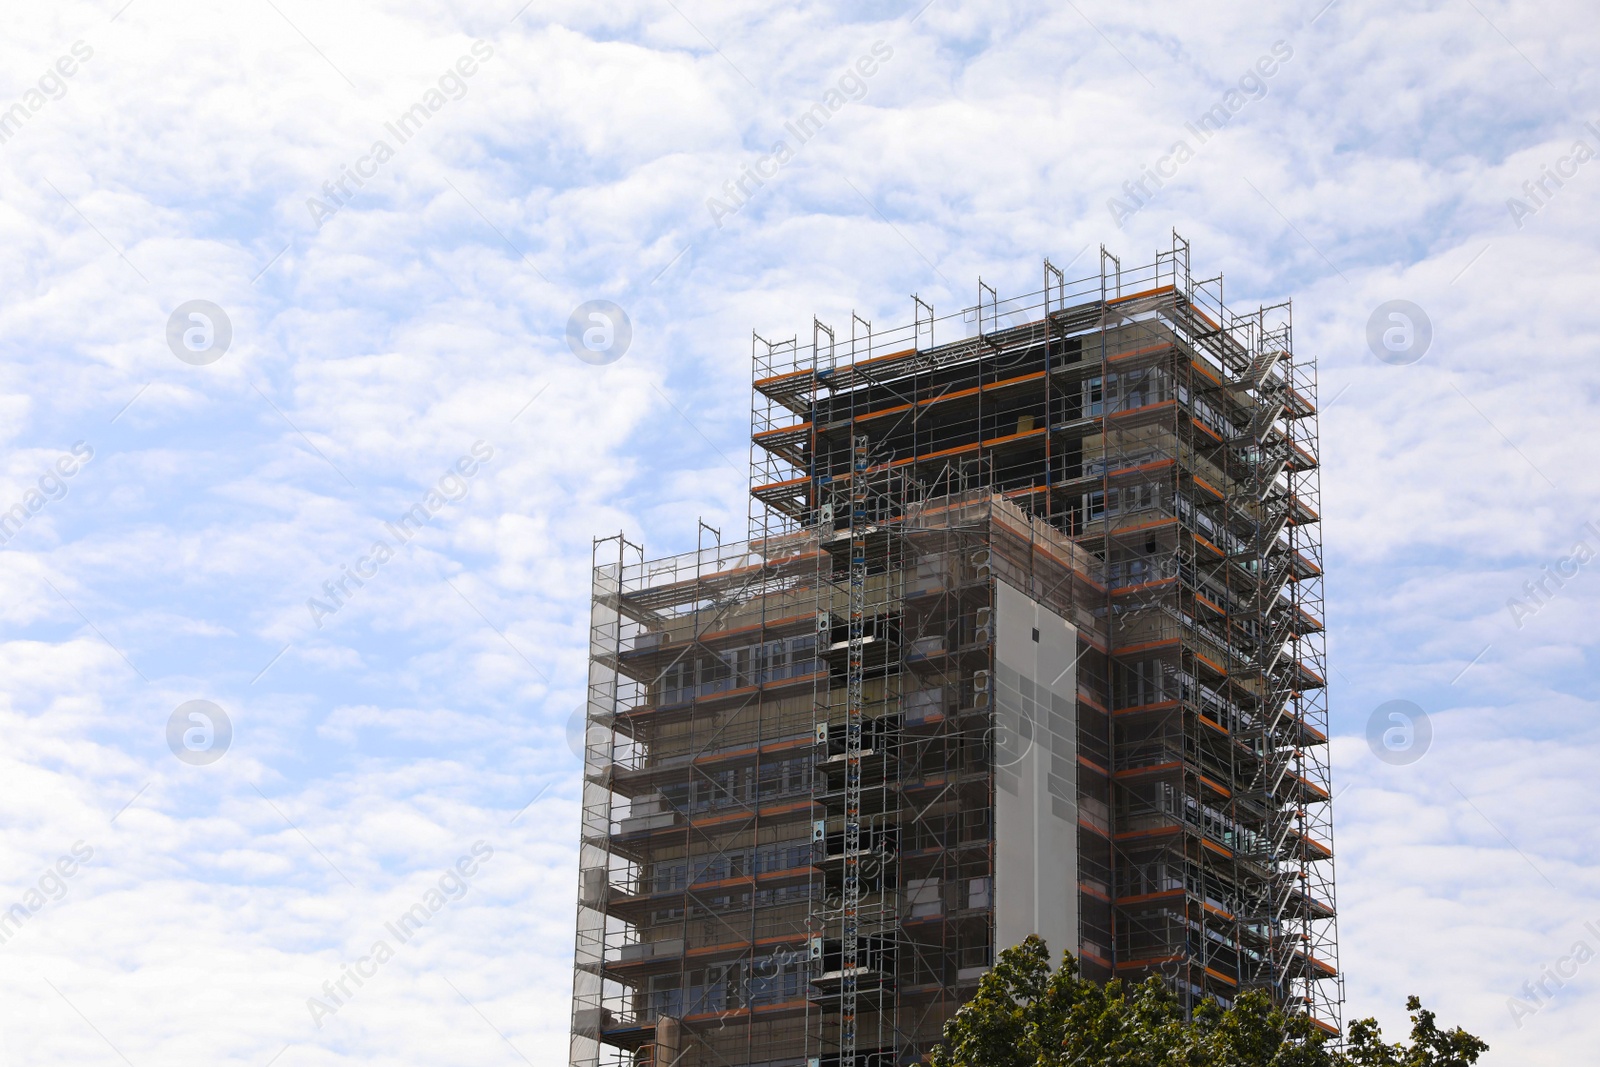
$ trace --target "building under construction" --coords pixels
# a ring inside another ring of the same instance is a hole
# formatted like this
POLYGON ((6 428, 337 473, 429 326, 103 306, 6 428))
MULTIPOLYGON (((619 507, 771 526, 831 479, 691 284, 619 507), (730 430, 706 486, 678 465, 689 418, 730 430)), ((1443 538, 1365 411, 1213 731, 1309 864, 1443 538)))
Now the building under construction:
POLYGON ((573 1067, 892 1067, 919 1062, 1000 951, 1037 932, 1093 979, 1162 977, 1187 1007, 1257 987, 1336 1033, 1342 996, 1337 960, 1324 663, 1315 361, 1294 354, 1289 304, 1236 313, 1223 304, 1222 278, 1193 279, 1187 243, 1178 238, 1152 264, 1128 270, 1102 249, 1098 273, 1074 282, 1046 261, 1040 291, 1006 303, 980 281, 975 305, 942 319, 915 297, 911 324, 888 333, 853 315, 848 335, 814 321, 810 343, 754 341, 751 538, 653 561, 621 535, 596 543, 571 1059, 573 1067))

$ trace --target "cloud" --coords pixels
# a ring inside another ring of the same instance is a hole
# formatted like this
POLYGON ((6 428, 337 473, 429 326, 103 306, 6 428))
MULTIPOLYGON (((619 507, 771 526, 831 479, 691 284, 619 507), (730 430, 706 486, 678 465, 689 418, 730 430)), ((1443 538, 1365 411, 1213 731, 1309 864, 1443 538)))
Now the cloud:
POLYGON ((625 528, 654 556, 688 548, 704 515, 733 540, 744 528, 751 329, 778 340, 860 312, 881 331, 910 320, 913 291, 944 315, 974 304, 978 275, 1006 296, 1038 287, 1042 255, 1089 275, 1102 241, 1131 265, 1188 236, 1199 276, 1223 272, 1237 308, 1294 297, 1297 349, 1319 357, 1340 868, 1349 1015, 1376 1013, 1393 1029, 1412 990, 1519 1064, 1578 1059, 1596 974, 1585 971, 1519 1029, 1504 1004, 1600 912, 1586 813, 1595 810, 1592 666, 1600 581, 1583 574, 1519 631, 1503 604, 1600 514, 1594 456, 1598 169, 1584 168, 1519 229, 1504 204, 1581 129, 1596 30, 1583 7, 1414 10, 1350 0, 1321 12, 1247 3, 1197 23, 1180 7, 914 5, 902 9, 567 3, 462 15, 423 5, 136 3, 35 5, 0 42, 10 100, 79 38, 95 55, 0 151, 2 481, 19 491, 75 440, 92 441, 96 459, 5 549, 0 574, 0 887, 13 897, 77 839, 97 857, 5 952, 5 1051, 16 1062, 147 1062, 296 1063, 507 1062, 503 1035, 535 1062, 565 1040, 572 940, 578 787, 564 722, 584 690, 592 538, 625 528), (479 837, 497 850, 481 882, 319 1033, 304 1000, 371 945, 372 927, 479 837), (497 453, 472 486, 319 631, 304 601, 480 438, 497 453), (879 39, 895 59, 720 231, 703 203, 879 39), (1280 38, 1295 58, 1119 233, 1105 203, 1280 38), (480 39, 495 58, 319 230, 304 204, 480 39), (1361 740, 1371 709, 1403 697, 1434 716, 1435 750, 1409 769, 1379 764, 1361 740), (166 718, 189 699, 215 700, 234 720, 233 748, 211 767, 184 766, 165 747, 166 718), (1381 364, 1365 345, 1367 316, 1391 298, 1417 302, 1434 321, 1434 348, 1413 366, 1381 364), (567 316, 591 298, 619 303, 634 323, 633 347, 611 366, 585 365, 565 347, 567 316), (222 360, 195 368, 165 347, 166 317, 192 298, 224 307, 235 336, 222 360))

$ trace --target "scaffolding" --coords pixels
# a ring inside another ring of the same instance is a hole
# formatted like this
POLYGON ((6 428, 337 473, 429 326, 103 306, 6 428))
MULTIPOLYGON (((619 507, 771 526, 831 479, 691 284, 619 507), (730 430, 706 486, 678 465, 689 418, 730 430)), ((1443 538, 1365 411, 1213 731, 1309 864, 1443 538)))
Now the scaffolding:
POLYGON ((1151 265, 1128 268, 1103 248, 1097 274, 1072 281, 1046 259, 1041 291, 1006 304, 980 279, 975 305, 942 318, 917 295, 910 325, 883 333, 853 313, 848 339, 814 319, 810 345, 753 337, 750 540, 653 562, 619 535, 597 544, 572 1064, 900 1067, 923 1056, 1001 948, 1004 888, 1019 880, 998 861, 997 811, 1027 753, 1047 760, 1049 793, 1039 796, 1076 834, 1070 944, 1088 978, 1163 976, 1187 1007, 1257 987, 1337 1034, 1340 1008, 1325 691, 1315 362, 1295 355, 1288 304, 1236 315, 1223 304, 1222 278, 1192 279, 1188 244, 1177 236, 1151 265), (1001 584, 1072 628, 1071 708, 1006 717, 1019 700, 994 651, 1001 584))
POLYGON ((572 1064, 695 1064, 682 1056, 688 1048, 719 1048, 717 1062, 761 1063, 760 1049, 800 1037, 804 1014, 808 907, 814 875, 810 838, 813 687, 825 664, 818 654, 813 600, 822 555, 813 537, 799 536, 710 548, 651 562, 620 536, 597 542, 586 751, 572 1064))

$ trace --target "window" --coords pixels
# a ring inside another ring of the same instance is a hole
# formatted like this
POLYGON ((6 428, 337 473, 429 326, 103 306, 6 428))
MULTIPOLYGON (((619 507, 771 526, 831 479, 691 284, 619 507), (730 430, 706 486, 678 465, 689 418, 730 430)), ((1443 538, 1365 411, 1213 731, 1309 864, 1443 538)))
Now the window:
POLYGON ((760 768, 757 787, 760 798, 765 800, 809 791, 811 782, 811 762, 803 758, 764 762, 760 768))
POLYGON ((650 977, 647 993, 647 1014, 652 1017, 666 1016, 675 1018, 682 1017, 683 1000, 678 975, 659 975, 650 977))
POLYGON ((662 704, 674 704, 690 699, 693 695, 693 662, 681 660, 667 667, 663 675, 661 700, 662 704))
POLYGON ((723 650, 711 655, 685 656, 662 671, 659 701, 663 704, 673 704, 731 689, 787 679, 812 673, 818 669, 815 657, 816 635, 809 634, 723 650))
POLYGON ((686 883, 687 863, 680 862, 675 864, 663 864, 659 863, 654 866, 653 878, 646 882, 652 892, 669 892, 683 889, 686 883))

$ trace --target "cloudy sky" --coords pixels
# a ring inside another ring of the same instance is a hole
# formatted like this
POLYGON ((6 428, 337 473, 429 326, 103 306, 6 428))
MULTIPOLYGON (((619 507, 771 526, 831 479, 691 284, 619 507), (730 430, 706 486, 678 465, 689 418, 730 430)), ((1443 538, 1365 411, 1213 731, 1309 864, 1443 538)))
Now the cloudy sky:
POLYGON ((1600 567, 1572 555, 1580 540, 1600 550, 1597 221, 1600 217, 1600 28, 1589 5, 1467 0, 1249 2, 1211 13, 1173 2, 751 4, 681 0, 503 3, 66 0, 10 6, 0 47, 0 512, 12 508, 0 565, 0 898, 29 916, 0 943, 0 1061, 5 1064, 552 1064, 565 1056, 578 777, 565 726, 582 693, 591 538, 626 528, 656 556, 693 547, 699 517, 733 536, 744 528, 750 330, 785 338, 823 321, 907 322, 914 291, 944 313, 973 302, 979 275, 1006 294, 1037 288, 1042 256, 1090 274, 1100 243, 1136 264, 1184 234, 1201 277, 1222 272, 1235 305, 1295 299, 1298 349, 1320 360, 1342 948, 1351 1015, 1398 1025, 1408 992, 1491 1041, 1490 1064, 1585 1062, 1600 1037, 1600 963, 1570 960, 1575 942, 1600 952, 1596 671, 1600 567), (453 899, 331 1015, 313 1020, 306 1004, 441 882, 453 899), (578 360, 566 337, 573 310, 594 299, 625 309, 632 341, 608 364, 578 360), (1394 699, 1422 708, 1433 735, 1420 760, 1383 762, 1367 743, 1368 720, 1394 699), (1395 299, 1416 304, 1432 328, 1426 350, 1383 362, 1367 340, 1374 312, 1395 299), (223 709, 225 756, 197 764, 182 741, 191 700, 223 709), (802 145, 784 127, 843 81, 838 110, 802 145), (735 199, 725 190, 785 139, 777 174, 735 199), (1203 142, 1186 125, 1231 100, 1230 122, 1203 142), (397 538, 389 526, 420 502, 428 514, 397 538))

